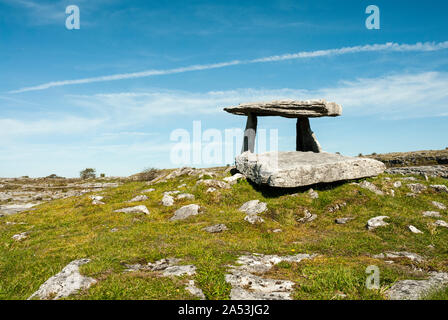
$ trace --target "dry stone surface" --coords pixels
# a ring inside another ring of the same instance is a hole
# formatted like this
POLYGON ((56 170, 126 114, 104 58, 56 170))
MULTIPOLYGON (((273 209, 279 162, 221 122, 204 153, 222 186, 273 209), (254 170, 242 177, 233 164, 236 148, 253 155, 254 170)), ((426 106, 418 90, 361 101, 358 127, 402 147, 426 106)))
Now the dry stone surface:
POLYGON ((429 278, 425 280, 404 280, 398 281, 392 285, 392 286, 386 293, 389 299, 394 300, 417 300, 423 298, 427 294, 445 287, 448 285, 448 273, 431 272, 429 278))
POLYGON ((28 299, 38 298, 43 299, 54 299, 54 300, 67 297, 81 290, 89 288, 92 284, 97 283, 95 279, 81 275, 79 272, 79 266, 83 265, 91 261, 88 259, 81 259, 70 262, 67 266, 63 268, 61 272, 48 279, 45 283, 42 284, 38 290, 31 295, 28 299))

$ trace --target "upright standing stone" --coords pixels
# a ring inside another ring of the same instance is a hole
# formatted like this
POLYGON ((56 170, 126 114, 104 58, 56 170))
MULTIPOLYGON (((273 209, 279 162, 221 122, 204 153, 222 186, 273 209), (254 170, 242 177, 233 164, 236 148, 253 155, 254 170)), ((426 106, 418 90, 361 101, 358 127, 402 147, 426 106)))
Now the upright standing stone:
POLYGON ((257 116, 253 113, 249 112, 247 116, 246 128, 245 129, 243 142, 242 153, 246 151, 249 151, 253 153, 255 148, 255 141, 257 126, 257 116))
POLYGON ((321 147, 316 137, 311 129, 309 119, 307 118, 297 118, 296 129, 296 151, 301 151, 305 152, 310 151, 318 153, 322 151, 321 147))

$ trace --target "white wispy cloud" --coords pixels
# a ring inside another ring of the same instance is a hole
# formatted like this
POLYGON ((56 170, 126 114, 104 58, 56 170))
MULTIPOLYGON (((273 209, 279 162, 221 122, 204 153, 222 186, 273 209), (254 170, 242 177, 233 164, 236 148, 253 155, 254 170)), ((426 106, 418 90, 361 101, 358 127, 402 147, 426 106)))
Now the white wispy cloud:
POLYGON ((395 74, 374 78, 363 78, 347 81, 341 81, 337 86, 311 90, 286 88, 282 89, 257 89, 251 88, 220 91, 211 91, 203 93, 195 92, 175 91, 130 92, 87 95, 72 95, 67 97, 68 101, 76 106, 89 108, 93 106, 104 110, 104 112, 123 123, 132 124, 145 122, 154 117, 168 116, 173 117, 191 114, 206 114, 221 113, 223 107, 245 102, 285 99, 301 99, 322 98, 339 103, 344 107, 344 116, 375 115, 380 115, 400 117, 440 116, 448 111, 448 72, 424 72, 409 74, 395 74))
POLYGON ((289 54, 278 55, 248 60, 236 60, 211 64, 195 65, 177 68, 157 70, 148 70, 139 72, 125 73, 110 75, 70 80, 54 81, 34 86, 26 87, 11 91, 9 93, 19 93, 31 91, 43 90, 55 87, 79 84, 84 84, 97 82, 112 81, 164 75, 181 73, 204 70, 215 69, 244 64, 265 63, 297 59, 312 58, 330 56, 334 56, 357 53, 368 52, 413 52, 436 51, 448 48, 448 41, 443 42, 430 42, 411 44, 400 44, 391 42, 383 44, 377 44, 358 46, 312 51, 305 51, 289 54))

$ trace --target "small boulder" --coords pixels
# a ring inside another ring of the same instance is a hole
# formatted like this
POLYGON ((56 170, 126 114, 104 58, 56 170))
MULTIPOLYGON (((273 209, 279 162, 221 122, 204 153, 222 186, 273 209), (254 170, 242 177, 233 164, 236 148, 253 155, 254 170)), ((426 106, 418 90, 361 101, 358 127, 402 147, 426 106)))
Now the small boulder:
POLYGON ((22 233, 16 234, 12 236, 12 240, 13 239, 17 241, 20 241, 25 239, 28 238, 28 234, 29 234, 28 232, 24 232, 22 233))
POLYGON ((228 229, 225 224, 219 224, 215 225, 203 228, 204 231, 211 233, 219 233, 223 231, 228 230, 228 229))
POLYGON ((164 194, 162 199, 161 202, 163 206, 172 206, 174 203, 174 199, 171 195, 167 194, 164 194))
POLYGON ((435 211, 425 211, 421 214, 424 216, 429 217, 434 217, 438 218, 441 217, 440 213, 435 211))
POLYGON ((316 219, 317 217, 317 215, 315 214, 310 214, 312 213, 308 210, 305 210, 304 212, 304 216, 296 220, 300 223, 310 222, 316 219))
POLYGON ((206 193, 212 193, 216 191, 217 191, 217 189, 213 187, 209 187, 206 191, 206 193))
POLYGON ((434 224, 437 226, 448 228, 448 223, 442 220, 437 220, 434 224))
POLYGON ((423 232, 419 230, 419 229, 412 225, 409 225, 408 227, 411 232, 417 234, 422 234, 423 232))
POLYGON ((146 206, 144 205, 141 205, 137 206, 131 207, 119 209, 114 211, 114 212, 127 213, 143 213, 149 215, 150 213, 146 206))
POLYGON ((155 189, 154 188, 151 188, 147 189, 140 191, 143 193, 147 193, 155 191, 155 189))
POLYGON ((394 188, 400 188, 402 186, 402 182, 401 181, 397 181, 393 183, 394 188))
POLYGON ((311 190, 310 188, 307 192, 310 198, 313 199, 318 199, 319 197, 318 193, 311 188, 311 190))
POLYGON ((369 219, 366 226, 368 230, 373 230, 379 227, 386 226, 390 224, 384 221, 383 220, 390 217, 387 216, 379 216, 369 219))
POLYGON ((339 218, 335 219, 335 223, 338 224, 345 224, 350 221, 354 219, 355 218, 349 217, 345 217, 343 218, 339 218))
POLYGON ((170 219, 172 221, 183 220, 191 216, 198 215, 199 213, 200 206, 196 204, 192 204, 181 207, 180 209, 176 210, 174 214, 170 219))
POLYGON ((448 193, 448 187, 444 185, 430 185, 431 188, 438 192, 448 193))
POLYGON ((210 179, 206 179, 208 180, 198 180, 196 184, 197 185, 204 185, 208 187, 218 188, 223 189, 231 189, 230 184, 227 183, 223 181, 216 180, 210 179))
POLYGON ((436 201, 432 201, 432 204, 436 207, 441 210, 445 210, 448 208, 443 204, 441 203, 436 201))
POLYGON ((368 190, 378 195, 384 195, 384 193, 380 190, 373 184, 370 182, 364 180, 360 183, 359 184, 360 187, 368 190))
POLYGON ((139 195, 135 197, 128 201, 129 202, 138 202, 145 201, 149 199, 146 195, 139 195))
POLYGON ((237 184, 236 183, 241 179, 245 179, 245 177, 244 175, 240 173, 237 173, 233 175, 233 176, 222 179, 231 185, 237 184))
POLYGON ((248 214, 258 214, 263 212, 267 210, 267 204, 258 200, 250 200, 242 205, 239 209, 239 211, 244 212, 248 214))
POLYGON ((183 199, 190 200, 194 200, 195 198, 196 197, 192 194, 186 193, 182 193, 178 195, 177 195, 176 199, 180 200, 183 199))
POLYGON ((408 184, 407 186, 412 192, 417 194, 422 192, 423 191, 427 189, 428 188, 424 185, 419 183, 415 183, 413 184, 408 184))

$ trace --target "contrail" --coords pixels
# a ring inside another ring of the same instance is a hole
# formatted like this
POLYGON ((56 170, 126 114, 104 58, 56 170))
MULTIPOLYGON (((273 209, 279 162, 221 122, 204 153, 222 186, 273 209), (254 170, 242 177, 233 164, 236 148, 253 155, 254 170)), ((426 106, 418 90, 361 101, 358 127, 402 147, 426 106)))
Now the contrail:
POLYGON ((54 87, 79 84, 139 78, 162 75, 182 73, 202 70, 215 69, 238 65, 273 62, 288 60, 341 55, 364 52, 378 52, 382 51, 397 52, 437 51, 448 48, 448 41, 443 42, 427 42, 423 43, 419 42, 415 44, 401 44, 390 42, 383 44, 376 44, 312 51, 305 51, 289 54, 278 55, 248 60, 237 60, 212 64, 196 65, 170 69, 156 70, 149 70, 132 73, 127 73, 87 78, 71 80, 66 80, 50 82, 35 86, 21 88, 17 90, 11 91, 8 93, 19 93, 31 91, 35 91, 48 89, 54 87))

